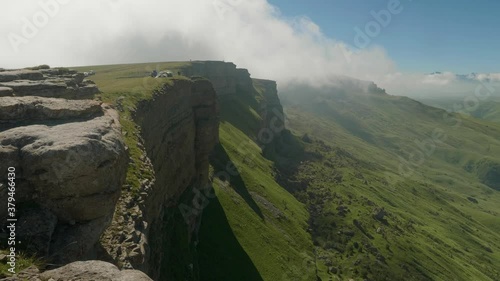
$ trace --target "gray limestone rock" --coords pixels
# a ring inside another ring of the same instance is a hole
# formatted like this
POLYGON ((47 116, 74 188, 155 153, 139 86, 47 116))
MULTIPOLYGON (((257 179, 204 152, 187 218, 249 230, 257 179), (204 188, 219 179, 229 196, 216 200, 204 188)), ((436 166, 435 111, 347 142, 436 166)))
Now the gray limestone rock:
POLYGON ((78 262, 74 262, 65 266, 52 270, 44 272, 40 276, 42 280, 50 280, 51 278, 55 281, 92 281, 96 280, 105 281, 150 281, 152 280, 145 274, 139 271, 133 270, 127 270, 121 271, 115 266, 109 263, 101 261, 80 261, 78 262))
MULTIPOLYGON (((90 251, 111 221, 115 206, 120 194, 125 175, 128 158, 122 138, 117 112, 107 106, 91 100, 72 101, 59 99, 35 97, 5 97, 0 99, 0 122, 7 121, 14 123, 14 127, 0 130, 0 155, 2 159, 0 168, 5 170, 9 167, 16 167, 16 203, 20 204, 25 202, 45 210, 51 214, 39 219, 48 223, 48 227, 53 230, 53 217, 57 218, 56 236, 51 236, 51 230, 26 231, 24 237, 28 240, 37 241, 35 252, 42 255, 46 253, 47 249, 41 240, 49 237, 53 240, 50 252, 54 252, 53 247, 69 244, 65 238, 71 238, 73 243, 78 244, 78 255, 68 250, 64 252, 60 260, 69 261, 80 258, 84 258, 86 253, 90 251), (57 231, 65 228, 64 235, 57 231), (18 127, 15 122, 21 122, 18 127)), ((39 229, 37 215, 26 215, 25 229, 39 229)), ((6 192, 0 192, 0 201, 5 202, 7 196, 6 192)), ((0 173, 0 182, 6 182, 7 173, 0 173)), ((7 216, 6 209, 2 208, 0 212, 0 219, 7 216)))

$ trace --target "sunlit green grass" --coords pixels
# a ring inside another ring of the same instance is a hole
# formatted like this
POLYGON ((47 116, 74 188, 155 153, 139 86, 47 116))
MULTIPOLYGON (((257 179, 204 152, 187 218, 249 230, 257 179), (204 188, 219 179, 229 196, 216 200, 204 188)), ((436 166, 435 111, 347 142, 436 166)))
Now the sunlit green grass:
POLYGON ((443 117, 443 112, 402 98, 387 96, 372 96, 356 93, 340 96, 333 93, 319 93, 312 91, 288 98, 287 114, 289 127, 298 135, 306 133, 316 140, 311 144, 306 144, 306 148, 322 155, 321 159, 301 165, 297 179, 313 178, 307 193, 322 195, 314 200, 308 199, 309 204, 322 205, 318 217, 319 227, 314 238, 324 250, 324 254, 337 266, 342 269, 342 278, 369 278, 373 280, 498 280, 500 270, 500 236, 498 232, 500 209, 500 192, 485 185, 478 167, 484 157, 488 156, 498 164, 500 152, 500 125, 483 121, 457 116, 462 123, 458 126, 443 117), (408 160, 408 154, 419 150, 415 142, 432 140, 432 132, 437 128, 443 131, 447 139, 437 144, 432 153, 426 154, 421 164, 413 166, 413 174, 405 178, 398 171, 401 157, 408 160), (352 247, 356 243, 373 245, 385 259, 385 263, 376 260, 376 255, 352 247), (386 208, 388 214, 386 222, 379 222, 371 216, 374 206, 386 208), (349 152, 349 162, 330 151, 324 151, 321 141, 332 148, 339 148, 349 152), (344 217, 336 214, 339 204, 349 208, 349 212, 344 217), (360 222, 371 238, 367 236, 353 224, 354 219, 360 222), (331 182, 331 174, 343 174, 342 182, 331 182), (346 228, 355 232, 353 237, 337 233, 346 228), (324 98, 321 103, 311 102, 317 94, 324 98), (468 171, 464 168, 472 163, 474 167, 468 171), (468 197, 476 199, 478 203, 471 202, 468 197), (380 227, 383 231, 376 233, 380 227))
MULTIPOLYGON (((44 264, 43 260, 40 259, 33 256, 25 255, 24 253, 20 252, 16 252, 16 261, 15 272, 16 274, 27 268, 31 266, 34 266, 38 268, 41 268, 44 264)), ((8 277, 14 275, 8 270, 10 269, 10 265, 5 262, 1 262, 0 265, 0 278, 8 277)), ((4 250, 0 250, 0 255, 9 255, 8 251, 4 250)))

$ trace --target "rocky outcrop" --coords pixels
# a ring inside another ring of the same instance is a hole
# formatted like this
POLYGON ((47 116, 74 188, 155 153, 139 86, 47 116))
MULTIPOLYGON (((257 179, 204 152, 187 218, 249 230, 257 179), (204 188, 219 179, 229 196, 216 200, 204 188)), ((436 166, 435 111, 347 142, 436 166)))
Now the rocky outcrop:
POLYGON ((38 71, 28 70, 13 70, 11 71, 6 71, 0 72, 0 82, 10 82, 16 80, 44 80, 44 77, 42 73, 38 71))
POLYGON ((259 89, 261 97, 259 114, 262 120, 261 125, 257 134, 257 140, 261 147, 266 157, 269 157, 282 147, 282 134, 285 130, 285 118, 282 105, 281 104, 278 95, 277 86, 276 81, 260 79, 253 79, 255 87, 259 89))
MULTIPOLYGON (((89 100, 70 100, 28 96, 24 97, 0 97, 0 172, 0 182, 7 183, 7 167, 15 167, 16 192, 15 196, 18 222, 17 229, 17 237, 27 245, 25 251, 46 257, 58 264, 92 257, 95 244, 104 230, 110 223, 125 175, 127 160, 127 154, 122 139, 117 112, 104 104, 89 100)), ((1 189, 0 201, 7 202, 7 189, 1 189)), ((7 215, 7 208, 1 208, 0 214, 3 223, 7 215)))
POLYGON ((238 69, 235 64, 230 62, 214 61, 196 61, 191 63, 191 66, 184 69, 183 73, 189 76, 199 76, 207 78, 212 83, 217 95, 221 96, 238 94, 251 93, 253 89, 253 82, 247 69, 238 69))
POLYGON ((373 209, 372 214, 373 218, 380 221, 383 221, 387 214, 386 210, 382 207, 383 208, 377 207, 373 209))
POLYGON ((147 275, 142 272, 135 270, 126 270, 120 271, 115 265, 101 261, 81 261, 72 263, 54 270, 47 271, 41 274, 40 276, 42 280, 48 280, 61 281, 74 280, 89 281, 93 280, 108 281, 147 281, 151 280, 147 275))
POLYGON ((99 91, 96 85, 91 80, 84 80, 84 75, 73 70, 62 68, 54 69, 28 70, 13 70, 0 72, 0 96, 36 96, 73 99, 85 99, 90 98, 99 91))
POLYGON ((50 98, 44 98, 33 96, 29 97, 5 97, 1 98, 2 103, 0 105, 0 124, 13 123, 24 121, 56 120, 73 119, 84 119, 102 115, 102 108, 100 102, 88 100, 70 100, 50 98))
POLYGON ((485 157, 470 166, 469 170, 474 171, 477 175, 479 180, 484 184, 492 189, 500 191, 500 162, 495 159, 491 157, 485 157))
POLYGON ((123 195, 118 206, 112 226, 106 231, 102 242, 110 256, 125 267, 141 269, 155 280, 168 280, 169 270, 185 270, 182 268, 176 269, 175 266, 180 263, 180 256, 188 253, 173 250, 184 243, 191 243, 201 216, 191 217, 187 220, 179 214, 179 205, 185 200, 190 200, 189 193, 205 188, 208 178, 208 157, 218 139, 218 119, 216 95, 211 83, 207 80, 193 77, 192 80, 176 80, 173 86, 167 85, 153 95, 152 99, 143 101, 138 104, 134 118, 141 131, 142 169, 149 170, 154 174, 151 178, 143 180, 140 189, 123 195), (183 237, 174 237, 175 233, 183 233, 183 237), (174 244, 169 244, 172 240, 174 244))
POLYGON ((281 140, 281 134, 285 127, 285 120, 282 106, 278 96, 276 81, 251 78, 250 73, 245 69, 237 68, 235 64, 230 62, 214 61, 195 61, 183 69, 183 73, 187 75, 196 75, 204 77, 211 81, 218 97, 223 98, 230 98, 236 95, 241 95, 260 96, 259 101, 259 114, 262 118, 261 126, 255 133, 258 141, 263 149, 266 155, 273 153, 280 144, 281 140))
POLYGON ((256 85, 261 88, 262 95, 264 99, 262 101, 260 114, 263 121, 262 128, 269 128, 277 133, 285 128, 285 124, 284 115, 282 106, 280 100, 278 96, 277 86, 276 82, 271 80, 257 79, 253 79, 256 85))
POLYGON ((96 280, 103 281, 152 281, 147 275, 140 271, 134 270, 124 270, 120 271, 115 265, 101 261, 80 261, 71 263, 59 268, 41 273, 39 271, 36 267, 31 267, 21 272, 15 276, 4 279, 6 281, 22 281, 26 280, 33 281, 43 281, 47 280, 56 281, 92 281, 96 280))

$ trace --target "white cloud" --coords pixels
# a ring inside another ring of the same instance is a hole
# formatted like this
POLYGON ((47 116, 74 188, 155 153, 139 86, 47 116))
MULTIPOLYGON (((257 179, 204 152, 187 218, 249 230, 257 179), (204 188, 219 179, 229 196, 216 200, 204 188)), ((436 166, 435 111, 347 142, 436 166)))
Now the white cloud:
MULTIPOLYGON (((383 48, 372 44, 369 48, 352 50, 348 46, 353 42, 342 42, 324 35, 318 25, 306 17, 284 18, 278 9, 263 0, 140 0, 25 0, 25 1, 0 1, 1 16, 0 20, 0 67, 8 68, 23 67, 46 63, 53 66, 66 66, 182 60, 218 60, 233 61, 240 67, 248 68, 253 77, 274 79, 282 84, 292 81, 328 83, 333 75, 344 75, 374 81, 393 94, 403 94, 433 86, 441 88, 455 83, 451 73, 430 76, 400 73, 383 48), (13 34, 25 39, 25 43, 18 43, 19 52, 15 52, 10 39, 13 34), (22 31, 30 31, 24 18, 31 23, 38 22, 28 39, 22 31), (48 15, 46 23, 40 24, 43 12, 48 15), (46 4, 45 10, 40 3, 46 4)), ((500 74, 491 77, 500 81, 500 74)))
MULTIPOLYGON (((380 47, 357 51, 347 58, 346 45, 324 35, 319 26, 306 17, 284 19, 278 10, 264 0, 243 1, 239 0, 186 0, 182 1, 164 0, 117 0, 113 1, 73 0, 66 4, 60 4, 59 12, 37 31, 36 35, 18 46, 20 51, 16 54, 6 35, 0 44, 0 61, 3 67, 22 67, 43 63, 54 65, 75 65, 198 59, 211 59, 233 61, 239 66, 249 68, 253 75, 285 81, 295 79, 310 79, 336 74, 350 75, 362 78, 375 77, 385 72, 394 70, 394 64, 380 47)), ((22 29, 26 25, 19 21, 24 17, 32 22, 35 14, 44 11, 37 1, 2 1, 0 7, 9 17, 1 17, 0 34, 16 34, 22 36, 22 29)), ((41 3, 57 3, 56 0, 42 0, 41 3)))
POLYGON ((480 74, 476 74, 472 77, 470 77, 479 81, 499 82, 500 82, 500 73, 482 73, 480 74))
POLYGON ((425 76, 422 82, 422 83, 426 84, 441 85, 447 85, 453 82, 457 79, 456 75, 450 72, 445 72, 443 73, 434 73, 426 75, 425 76))

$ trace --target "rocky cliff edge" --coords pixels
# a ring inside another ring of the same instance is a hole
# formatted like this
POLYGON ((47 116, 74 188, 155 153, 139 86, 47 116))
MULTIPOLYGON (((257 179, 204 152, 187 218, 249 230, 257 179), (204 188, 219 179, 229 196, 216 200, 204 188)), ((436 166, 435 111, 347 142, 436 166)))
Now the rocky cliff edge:
MULTIPOLYGON (((151 280, 147 279, 122 279, 131 274, 109 269, 110 264, 97 267, 91 265, 73 264, 72 261, 90 259, 96 256, 96 246, 102 233, 110 224, 125 176, 128 160, 126 148, 123 141, 117 112, 109 106, 100 102, 86 99, 99 91, 93 83, 84 79, 84 74, 65 69, 45 69, 39 70, 13 70, 0 72, 0 178, 3 185, 0 189, 0 218, 3 225, 10 218, 16 218, 16 244, 8 244, 19 252, 33 254, 56 265, 70 264, 55 271, 41 274, 40 278, 46 281, 45 275, 54 280, 92 280, 74 277, 90 274, 115 277, 101 280, 151 280), (12 213, 7 209, 8 191, 6 186, 9 166, 14 173, 15 190, 12 213)), ((37 280, 38 273, 31 274, 28 270, 8 280, 37 280)), ((7 232, 1 234, 3 243, 7 237, 7 232)))

